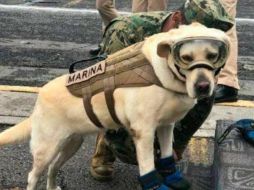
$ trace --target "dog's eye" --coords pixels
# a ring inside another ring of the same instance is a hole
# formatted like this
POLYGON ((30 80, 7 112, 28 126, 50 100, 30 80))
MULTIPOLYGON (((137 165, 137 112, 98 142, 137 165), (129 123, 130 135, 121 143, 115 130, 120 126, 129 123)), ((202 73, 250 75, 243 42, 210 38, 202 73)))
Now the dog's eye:
POLYGON ((216 53, 208 53, 206 57, 207 57, 208 60, 214 61, 216 58, 217 60, 218 54, 216 53))
POLYGON ((182 55, 181 58, 183 61, 188 62, 192 62, 193 61, 193 57, 189 55, 182 55))

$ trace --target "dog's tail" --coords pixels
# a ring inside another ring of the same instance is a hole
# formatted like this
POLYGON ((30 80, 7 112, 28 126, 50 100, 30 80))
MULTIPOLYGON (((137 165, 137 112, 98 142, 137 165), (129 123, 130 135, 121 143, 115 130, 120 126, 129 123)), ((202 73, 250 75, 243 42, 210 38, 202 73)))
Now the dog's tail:
POLYGON ((9 144, 16 144, 16 143, 24 141, 30 138, 31 130, 31 120, 32 119, 28 118, 14 126, 8 129, 7 129, 1 133, 0 134, 0 146, 3 146, 9 144))

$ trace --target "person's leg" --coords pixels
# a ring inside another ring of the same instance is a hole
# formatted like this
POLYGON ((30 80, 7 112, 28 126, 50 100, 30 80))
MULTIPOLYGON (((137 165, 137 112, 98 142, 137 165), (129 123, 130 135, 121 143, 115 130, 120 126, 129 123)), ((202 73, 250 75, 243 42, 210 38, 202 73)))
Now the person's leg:
POLYGON ((142 12, 147 12, 148 0, 133 0, 132 3, 132 11, 133 13, 142 12))
POLYGON ((157 1, 152 0, 148 0, 148 4, 147 9, 148 13, 150 11, 165 11, 167 7, 167 0, 155 0, 157 1))
MULTIPOLYGON (((115 10, 114 0, 96 0, 96 9, 98 10, 103 22, 102 26, 102 30, 104 31, 106 26, 115 18, 119 15, 116 9, 115 10)), ((98 55, 98 54, 100 51, 101 50, 99 46, 95 48, 93 48, 89 51, 90 55, 94 56, 98 55)))
MULTIPOLYGON (((240 89, 237 76, 237 67, 238 47, 238 43, 236 31, 236 25, 234 25, 232 29, 230 29, 227 33, 230 38, 231 43, 232 45, 231 52, 229 56, 229 58, 225 66, 221 71, 218 78, 218 83, 217 81, 218 86, 216 90, 215 102, 232 101, 236 101, 237 99, 237 94, 239 87, 240 89)), ((222 5, 223 5, 229 14, 234 18, 235 18, 236 14, 236 10, 237 0, 221 0, 222 5)))
POLYGON ((109 148, 106 142, 105 136, 104 132, 99 132, 99 134, 97 136, 95 151, 91 163, 90 172, 91 174, 96 180, 103 181, 111 180, 113 176, 113 162, 115 161, 115 157, 111 150, 109 148))
POLYGON ((111 21, 118 16, 119 16, 119 15, 116 9, 115 10, 114 0, 96 0, 96 8, 99 12, 103 22, 106 27, 109 23, 111 21))
POLYGON ((198 102, 188 113, 184 118, 175 124, 174 133, 174 143, 173 145, 176 156, 177 154, 177 159, 180 160, 184 151, 187 146, 189 141, 193 135, 202 125, 210 113, 211 112, 214 101, 214 96, 211 96, 213 97, 203 99, 198 101, 198 102))

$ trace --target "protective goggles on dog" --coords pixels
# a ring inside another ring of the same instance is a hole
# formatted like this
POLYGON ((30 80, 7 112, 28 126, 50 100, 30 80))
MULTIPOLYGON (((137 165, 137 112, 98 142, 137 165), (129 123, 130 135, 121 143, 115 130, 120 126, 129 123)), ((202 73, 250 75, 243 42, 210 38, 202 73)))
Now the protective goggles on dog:
POLYGON ((199 67, 205 67, 212 70, 216 70, 222 68, 224 65, 228 57, 229 53, 229 45, 227 41, 219 40, 217 38, 213 38, 209 37, 210 38, 204 37, 192 37, 190 38, 186 38, 182 40, 174 42, 171 46, 171 50, 176 67, 177 66, 182 69, 186 70, 190 70, 199 67), (180 54, 180 51, 183 46, 187 44, 198 43, 202 44, 202 43, 206 42, 205 43, 209 42, 211 45, 219 48, 219 52, 220 53, 216 54, 211 53, 206 56, 211 56, 206 59, 207 60, 194 61, 190 60, 193 59, 190 57, 186 59, 183 59, 180 54))

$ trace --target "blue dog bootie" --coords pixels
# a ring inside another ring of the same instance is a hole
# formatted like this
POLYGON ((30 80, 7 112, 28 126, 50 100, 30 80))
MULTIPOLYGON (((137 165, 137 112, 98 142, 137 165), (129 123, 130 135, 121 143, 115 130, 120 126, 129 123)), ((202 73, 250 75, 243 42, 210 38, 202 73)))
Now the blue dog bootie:
POLYGON ((241 133, 242 137, 249 143, 254 146, 254 120, 252 119, 242 119, 234 123, 227 127, 227 128, 223 133, 218 139, 217 142, 219 145, 225 140, 228 135, 233 129, 237 129, 238 132, 241 133))
POLYGON ((164 180, 162 178, 156 170, 154 170, 144 175, 139 177, 139 181, 142 187, 142 190, 172 190, 161 182, 164 180))
POLYGON ((164 184, 165 184, 175 190, 186 190, 190 189, 191 186, 189 182, 182 176, 181 172, 176 169, 175 162, 173 156, 171 156, 166 158, 160 159, 156 162, 156 168, 159 173, 163 178, 164 184))

